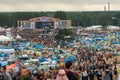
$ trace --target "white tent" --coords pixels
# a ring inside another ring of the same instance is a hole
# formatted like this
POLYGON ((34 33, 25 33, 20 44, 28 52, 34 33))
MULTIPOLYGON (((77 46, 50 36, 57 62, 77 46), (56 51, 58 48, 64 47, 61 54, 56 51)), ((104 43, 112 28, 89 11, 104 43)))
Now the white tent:
POLYGON ((84 29, 86 30, 101 30, 102 28, 102 26, 100 25, 94 25, 96 26, 91 26, 84 29))
POLYGON ((12 39, 9 37, 2 35, 0 35, 0 41, 14 41, 14 39, 12 39))
POLYGON ((14 53, 16 51, 13 49, 0 49, 0 52, 9 53, 14 53))
POLYGON ((45 61, 39 64, 43 65, 47 65, 51 63, 49 62, 45 61))
POLYGON ((1 27, 0 28, 0 32, 5 31, 5 28, 1 27))
POLYGON ((22 38, 19 34, 18 36, 17 34, 16 39, 22 39, 22 38))
POLYGON ((119 30, 120 28, 120 27, 116 26, 107 26, 107 29, 110 30, 119 30))

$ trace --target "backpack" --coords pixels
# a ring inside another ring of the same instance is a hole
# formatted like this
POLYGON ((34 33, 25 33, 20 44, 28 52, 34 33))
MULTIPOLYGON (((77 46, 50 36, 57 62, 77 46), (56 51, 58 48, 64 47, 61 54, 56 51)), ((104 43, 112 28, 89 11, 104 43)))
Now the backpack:
POLYGON ((104 80, 113 80, 111 79, 112 73, 110 71, 105 71, 105 75, 104 80))

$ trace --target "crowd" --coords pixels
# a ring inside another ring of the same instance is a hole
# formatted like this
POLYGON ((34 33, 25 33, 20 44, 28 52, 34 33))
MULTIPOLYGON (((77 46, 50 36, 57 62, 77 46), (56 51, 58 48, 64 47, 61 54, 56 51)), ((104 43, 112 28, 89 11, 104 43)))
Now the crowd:
POLYGON ((70 61, 67 61, 64 65, 60 65, 55 68, 53 68, 51 67, 46 70, 42 69, 44 70, 34 69, 29 69, 25 66, 24 65, 19 67, 19 70, 17 71, 11 68, 10 69, 6 69, 6 66, 2 66, 0 69, 0 80, 119 80, 117 79, 118 75, 117 69, 116 66, 117 62, 115 59, 113 62, 109 63, 107 62, 109 59, 108 60, 104 54, 104 52, 102 52, 99 54, 95 53, 97 52, 93 50, 81 49, 83 50, 79 50, 81 51, 75 55, 77 58, 74 62, 70 61))
MULTIPOLYGON (((22 38, 27 40, 28 41, 34 42, 41 43, 47 46, 49 46, 53 45, 54 37, 50 35, 39 35, 41 34, 45 34, 44 31, 40 31, 30 30, 24 30, 20 32, 19 33, 22 38), (33 37, 34 37, 34 38, 33 39, 33 37), (49 42, 49 43, 48 44, 48 42, 49 42)), ((47 32, 47 34, 48 34, 48 33, 47 32)))
MULTIPOLYGON (((45 51, 42 49, 35 49, 36 46, 37 48, 36 44, 30 44, 26 48, 25 52, 19 51, 12 56, 12 58, 19 55, 25 54, 29 56, 28 58, 34 59, 44 57, 48 60, 52 58, 53 57, 57 58, 57 63, 54 68, 52 67, 50 67, 46 69, 32 68, 28 68, 28 67, 24 65, 23 60, 16 58, 14 62, 13 63, 17 64, 18 69, 17 70, 13 68, 7 68, 7 66, 1 66, 0 71, 0 80, 118 80, 119 72, 118 74, 117 63, 117 59, 115 59, 110 62, 109 61, 109 57, 113 56, 111 55, 106 55, 106 54, 108 50, 102 48, 108 46, 106 47, 114 48, 114 50, 110 50, 113 51, 117 51, 116 49, 117 48, 113 46, 114 42, 120 41, 119 36, 114 39, 114 37, 115 34, 110 33, 111 36, 113 36, 109 38, 109 36, 105 38, 107 40, 103 41, 102 41, 103 39, 99 41, 97 41, 98 38, 89 35, 85 36, 80 36, 80 41, 79 39, 80 46, 76 47, 70 46, 69 47, 64 45, 61 47, 59 48, 61 49, 65 49, 66 51, 70 49, 69 53, 71 53, 72 54, 68 54, 60 51, 58 52, 54 52, 57 50, 57 46, 60 44, 53 45, 54 39, 52 36, 40 36, 41 32, 33 31, 24 31, 20 33, 20 37, 21 36, 29 41, 34 42, 40 43, 46 46, 52 46, 53 48, 53 52, 50 52, 47 48, 45 51), (75 60, 67 60, 65 63, 63 59, 61 61, 61 54, 65 59, 67 54, 68 55, 75 56, 75 60), (93 43, 95 48, 94 49, 90 48, 93 43), (41 56, 38 54, 34 51, 43 53, 41 55, 41 56), (27 53, 27 50, 30 50, 28 49, 33 50, 33 52, 31 51, 27 53), (89 41, 88 43, 88 39, 86 40, 84 39, 88 38, 90 38, 89 41), (92 40, 90 40, 90 39, 94 39, 92 40), (34 48, 33 45, 35 46, 34 48), (33 37, 34 35, 34 39, 33 37), (43 51, 45 52, 42 52, 43 51)), ((103 34, 104 33, 100 33, 98 37, 102 36, 103 34)), ((30 66, 34 65, 31 62, 30 66)), ((42 65, 38 65, 36 66, 40 66, 42 65)), ((25 45, 27 45, 26 43, 25 45)), ((38 43, 37 45, 39 45, 38 43)), ((13 55, 12 53, 11 55, 13 55)))

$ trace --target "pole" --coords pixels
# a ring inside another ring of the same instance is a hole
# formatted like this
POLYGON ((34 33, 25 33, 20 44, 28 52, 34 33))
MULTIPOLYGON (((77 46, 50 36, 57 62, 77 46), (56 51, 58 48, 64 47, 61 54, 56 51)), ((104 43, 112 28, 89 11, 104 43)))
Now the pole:
POLYGON ((104 13, 106 10, 106 6, 104 6, 104 13))
POLYGON ((110 11, 110 0, 108 0, 108 11, 110 11))

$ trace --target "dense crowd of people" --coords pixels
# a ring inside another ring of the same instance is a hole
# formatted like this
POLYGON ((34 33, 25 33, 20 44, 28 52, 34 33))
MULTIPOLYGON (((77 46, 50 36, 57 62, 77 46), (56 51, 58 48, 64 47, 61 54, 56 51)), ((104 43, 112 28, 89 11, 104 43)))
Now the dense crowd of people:
MULTIPOLYGON (((54 39, 54 37, 50 35, 40 35, 41 34, 45 34, 44 31, 40 31, 30 30, 24 30, 20 32, 19 33, 22 38, 27 40, 28 41, 41 43, 47 46, 49 46, 53 45, 54 39), (33 37, 34 37, 34 38, 33 39, 33 37), (49 43, 48 44, 48 42, 49 42, 49 43)), ((46 33, 48 34, 48 32, 46 33)))
MULTIPOLYGON (((75 50, 76 52, 76 53, 71 55, 76 57, 75 61, 71 61, 69 60, 64 63, 60 64, 61 61, 56 62, 58 63, 55 67, 55 68, 50 67, 47 69, 28 69, 26 65, 21 64, 22 62, 23 61, 19 59, 14 62, 15 64, 16 62, 18 66, 19 64, 18 70, 16 70, 12 68, 7 69, 7 67, 5 66, 1 66, 0 71, 0 80, 118 80, 118 75, 119 75, 117 67, 117 59, 112 60, 114 61, 109 62, 109 57, 111 56, 106 55, 106 50, 99 50, 87 48, 82 48, 84 47, 80 46, 76 48, 70 47, 71 49, 70 53, 74 53, 75 50)), ((40 43, 46 46, 51 46, 55 47, 52 49, 56 49, 59 44, 53 45, 54 40, 53 36, 40 36, 41 32, 33 31, 24 31, 20 33, 20 37, 21 35, 23 39, 24 38, 29 41, 34 42, 40 43), (33 37, 34 35, 34 39, 33 37)), ((48 53, 46 53, 50 51, 43 52, 43 54, 41 50, 42 55, 48 59, 52 57, 53 56, 57 57, 61 57, 57 55, 60 54, 65 54, 61 52, 59 53, 53 52, 52 54, 48 53)), ((24 54, 26 54, 33 58, 34 59, 40 57, 34 53, 35 54, 30 54, 31 53, 30 51, 29 54, 23 53, 24 54)), ((60 48, 62 49, 66 49, 67 51, 67 47, 69 50, 69 47, 64 46, 60 48)), ((19 55, 17 52, 15 55, 19 55)), ((115 38, 113 42, 116 40, 115 38)), ((97 45, 97 41, 95 44, 97 45)), ((102 35, 102 33, 99 34, 102 35)), ((81 44, 82 46, 82 41, 81 44)), ((22 54, 21 52, 19 53, 22 54)), ((110 46, 112 46, 111 44, 110 46)))
POLYGON ((73 61, 68 61, 63 65, 57 66, 56 68, 52 68, 50 67, 49 69, 45 70, 33 69, 29 69, 25 66, 24 65, 20 67, 18 71, 14 71, 16 70, 9 68, 11 69, 6 69, 6 66, 2 66, 0 70, 0 80, 117 80, 118 74, 116 66, 117 62, 115 59, 114 61, 110 63, 106 62, 108 61, 107 57, 105 57, 104 52, 99 54, 95 53, 97 52, 93 50, 81 49, 83 50, 79 50, 81 51, 75 55, 77 57, 76 61, 72 62, 73 61))

